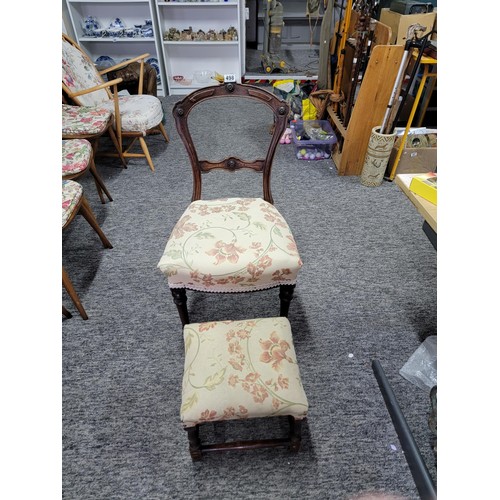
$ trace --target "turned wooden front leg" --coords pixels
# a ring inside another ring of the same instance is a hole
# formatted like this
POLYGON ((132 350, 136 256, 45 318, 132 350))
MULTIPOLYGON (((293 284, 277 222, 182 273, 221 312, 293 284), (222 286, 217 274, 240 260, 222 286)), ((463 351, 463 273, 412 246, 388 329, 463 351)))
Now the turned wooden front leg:
POLYGON ((280 291, 279 295, 280 301, 280 317, 288 317, 289 307, 294 293, 295 285, 280 285, 280 291))
POLYGON ((189 449, 190 453, 193 461, 198 461, 202 459, 201 442, 199 438, 199 426, 197 425, 193 427, 184 428, 188 432, 189 449))
POLYGON ((178 311, 181 321, 183 328, 187 324, 189 324, 189 317, 187 307, 187 299, 186 290, 183 288, 172 288, 171 292, 173 296, 174 302, 177 307, 178 311))

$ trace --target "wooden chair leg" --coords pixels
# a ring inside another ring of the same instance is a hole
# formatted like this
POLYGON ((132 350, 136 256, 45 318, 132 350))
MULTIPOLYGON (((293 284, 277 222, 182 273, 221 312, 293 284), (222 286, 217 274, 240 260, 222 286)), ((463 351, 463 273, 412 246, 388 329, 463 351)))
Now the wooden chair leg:
POLYGON ((80 212, 89 223, 98 235, 105 248, 113 248, 112 244, 109 241, 100 227, 85 197, 82 194, 82 204, 80 208, 80 212))
POLYGON ((168 144, 169 141, 169 138, 167 133, 162 122, 158 126, 158 128, 168 144))
POLYGON ((89 169, 94 179, 96 186, 101 201, 104 205, 105 200, 102 194, 104 192, 110 201, 114 201, 113 200, 109 192, 102 179, 98 173, 93 159, 90 160, 90 165, 89 169))
POLYGON ((290 441, 290 451, 294 452, 298 452, 300 449, 301 441, 302 419, 297 419, 293 416, 289 416, 290 430, 290 435, 289 433, 290 441))
POLYGON ((293 297, 294 291, 296 285, 280 285, 280 291, 279 295, 280 301, 280 317, 288 317, 290 303, 293 297))
POLYGON ((178 311, 181 321, 183 328, 187 324, 189 324, 189 318, 187 306, 187 300, 186 289, 182 288, 171 288, 171 292, 173 296, 174 302, 177 307, 178 311))
POLYGON ((64 267, 62 267, 62 279, 63 285, 81 316, 84 320, 88 320, 88 316, 70 279, 64 267))
POLYGON ((63 306, 62 307, 62 313, 65 317, 69 319, 70 318, 72 318, 72 314, 63 306))
POLYGON ((144 154, 146 158, 150 168, 154 173, 155 169, 149 151, 148 147, 144 138, 143 137, 139 137, 139 141, 144 154))
POLYGON ((120 146, 115 132, 111 126, 109 129, 109 135, 114 145, 121 160, 123 168, 127 168, 127 163, 122 150, 120 146))
POLYGON ((190 454, 193 461, 198 461, 202 459, 201 442, 199 436, 199 426, 197 425, 193 427, 189 427, 185 428, 188 434, 189 448, 190 454))

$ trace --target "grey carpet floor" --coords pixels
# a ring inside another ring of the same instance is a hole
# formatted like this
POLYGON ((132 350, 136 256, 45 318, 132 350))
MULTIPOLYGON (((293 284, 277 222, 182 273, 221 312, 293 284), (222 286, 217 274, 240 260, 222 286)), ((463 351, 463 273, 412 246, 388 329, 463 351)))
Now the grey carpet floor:
MULTIPOLYGON (((62 238, 63 262, 90 317, 83 322, 63 289, 62 302, 74 315, 62 321, 62 407, 63 443, 62 497, 68 499, 192 499, 196 498, 315 499, 347 499, 366 491, 391 493, 406 499, 420 498, 371 368, 372 359, 380 360, 434 480, 436 468, 427 421, 430 409, 429 394, 403 379, 398 372, 425 337, 436 332, 436 253, 421 229, 422 219, 395 183, 385 182, 378 189, 361 186, 358 177, 339 177, 330 161, 307 162, 296 160, 294 145, 278 145, 271 182, 275 203, 293 230, 304 263, 289 314, 303 382, 310 406, 301 452, 292 456, 284 448, 208 455, 199 464, 190 461, 186 434, 179 421, 183 352, 180 321, 165 279, 156 267, 173 226, 191 199, 191 173, 188 157, 172 122, 172 108, 179 96, 163 98, 169 145, 158 136, 147 138, 157 171, 151 172, 144 160, 132 160, 125 170, 114 160, 98 160, 97 165, 115 201, 101 205, 90 176, 81 180, 94 213, 114 248, 105 250, 82 216, 75 219, 62 238)), ((278 291, 274 289, 252 294, 224 295, 187 292, 191 321, 246 318, 279 315, 278 291)), ((286 433, 286 424, 279 419, 206 425, 202 437, 231 439, 286 433)), ((260 196, 260 177, 250 171, 207 176, 206 199, 221 195, 260 196)), ((212 124, 223 124, 225 116, 213 116, 212 124)), ((216 138, 216 132, 208 126, 207 137, 216 138)), ((247 116, 250 124, 258 117, 247 116)))

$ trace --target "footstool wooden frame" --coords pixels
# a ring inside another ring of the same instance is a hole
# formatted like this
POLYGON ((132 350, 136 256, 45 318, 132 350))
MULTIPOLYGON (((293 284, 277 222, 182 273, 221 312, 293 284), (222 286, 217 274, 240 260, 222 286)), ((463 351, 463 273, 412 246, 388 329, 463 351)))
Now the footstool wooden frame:
POLYGON ((181 421, 188 434, 189 450, 193 461, 201 460, 203 453, 287 446, 291 452, 298 452, 301 444, 301 429, 308 410, 308 402, 302 385, 289 320, 283 317, 235 321, 224 321, 188 324, 184 327, 185 361, 182 392, 181 421), (199 432, 200 425, 220 421, 288 416, 290 430, 286 438, 262 439, 206 444, 201 443, 199 432))

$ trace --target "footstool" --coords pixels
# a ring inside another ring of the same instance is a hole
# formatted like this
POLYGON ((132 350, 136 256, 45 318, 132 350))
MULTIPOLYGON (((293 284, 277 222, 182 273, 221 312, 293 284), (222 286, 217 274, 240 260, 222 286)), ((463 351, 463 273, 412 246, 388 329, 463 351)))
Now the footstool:
POLYGON ((203 452, 285 446, 295 453, 299 450, 301 439, 301 425, 308 412, 308 403, 302 384, 294 347, 290 323, 286 317, 275 317, 236 321, 222 321, 188 324, 184 325, 185 362, 182 388, 181 421, 188 435, 190 453, 193 460, 201 460, 203 452), (278 416, 288 416, 291 429, 287 438, 255 440, 213 444, 201 444, 198 426, 211 422, 278 416))

